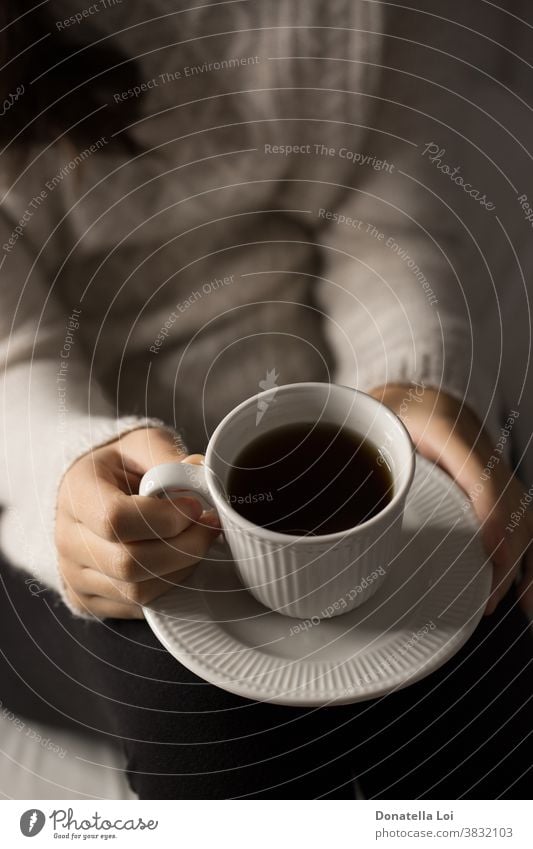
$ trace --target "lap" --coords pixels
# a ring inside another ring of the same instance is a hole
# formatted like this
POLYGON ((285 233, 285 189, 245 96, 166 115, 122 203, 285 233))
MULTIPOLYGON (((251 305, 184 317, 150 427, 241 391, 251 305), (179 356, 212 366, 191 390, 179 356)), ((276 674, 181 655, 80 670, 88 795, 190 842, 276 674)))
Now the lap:
POLYGON ((341 726, 344 720, 342 709, 297 709, 246 700, 205 682, 176 661, 158 642, 145 622, 133 620, 88 621, 72 616, 56 595, 48 591, 37 597, 32 596, 20 575, 1 565, 0 644, 3 655, 1 674, 3 701, 15 712, 48 722, 104 733, 119 742, 126 751, 131 784, 143 795, 149 774, 150 794, 155 798, 192 798, 234 796, 264 793, 271 797, 310 798, 330 793, 353 798, 341 726))
POLYGON ((528 780, 526 772, 531 761, 530 727, 533 645, 527 621, 519 612, 511 593, 496 615, 482 621, 471 639, 449 663, 422 681, 382 699, 357 705, 303 710, 241 699, 203 681, 169 655, 144 622, 112 620, 97 622, 74 618, 51 591, 32 597, 21 574, 1 564, 0 628, 2 700, 11 710, 43 721, 89 729, 119 740, 127 753, 130 781, 139 794, 160 798, 225 798, 243 796, 306 798, 335 795, 352 798, 351 775, 357 773, 366 796, 397 798, 523 797, 528 780))
POLYGON ((512 590, 493 616, 482 619, 473 635, 455 657, 427 678, 381 701, 371 714, 373 728, 379 739, 374 761, 366 764, 361 779, 366 796, 383 798, 403 798, 402 788, 408 787, 411 794, 408 798, 529 798, 531 790, 532 743, 533 643, 530 624, 519 608, 512 590))

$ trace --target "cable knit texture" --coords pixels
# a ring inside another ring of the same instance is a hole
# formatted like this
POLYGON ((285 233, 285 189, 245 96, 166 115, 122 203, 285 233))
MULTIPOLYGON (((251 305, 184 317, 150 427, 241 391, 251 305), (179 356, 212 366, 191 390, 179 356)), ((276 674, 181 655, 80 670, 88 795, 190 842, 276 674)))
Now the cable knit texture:
MULTIPOLYGON (((434 167, 422 150, 433 139, 476 180, 477 162, 453 127, 467 134, 472 110, 452 93, 477 86, 480 80, 465 66, 440 59, 424 68, 440 88, 389 69, 409 67, 411 44, 386 37, 393 24, 380 4, 354 0, 245 2, 191 9, 176 3, 147 1, 113 6, 84 23, 103 35, 113 32, 124 50, 138 60, 146 90, 141 102, 142 119, 129 130, 144 151, 136 156, 109 150, 105 139, 74 168, 69 165, 79 152, 65 143, 33 152, 25 172, 3 169, 1 305, 2 418, 1 547, 13 563, 60 591, 53 535, 57 488, 66 469, 81 455, 134 427, 165 424, 180 431, 190 451, 203 451, 214 427, 235 404, 258 391, 268 372, 280 383, 308 380, 331 380, 365 389, 388 382, 418 382, 441 387, 470 403, 482 418, 493 415, 492 392, 480 355, 487 290, 479 257, 473 259, 457 235, 471 214, 488 216, 434 167)), ((76 3, 55 2, 58 19, 72 13, 76 3)), ((95 122, 88 144, 100 138, 95 122)))

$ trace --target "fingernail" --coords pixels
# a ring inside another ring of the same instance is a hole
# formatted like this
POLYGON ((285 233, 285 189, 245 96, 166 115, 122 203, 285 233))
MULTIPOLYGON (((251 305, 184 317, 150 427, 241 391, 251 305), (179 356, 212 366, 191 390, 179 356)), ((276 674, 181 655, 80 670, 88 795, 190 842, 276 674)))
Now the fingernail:
POLYGON ((503 558, 509 558, 511 552, 510 547, 508 541, 504 535, 503 535, 498 538, 497 543, 497 551, 499 555, 503 558))
POLYGON ((173 501, 179 512, 183 513, 187 516, 196 521, 199 519, 203 512, 203 508, 197 498, 185 496, 173 501))
POLYGON ((197 465, 204 465, 204 455, 200 454, 193 454, 191 455, 187 455, 181 462, 197 465))
POLYGON ((204 512, 202 519, 202 523, 215 529, 221 529, 221 524, 220 519, 217 513, 213 510, 204 512))
POLYGON ((496 608, 498 603, 498 599, 491 598, 488 602, 485 609, 484 614, 486 616, 492 615, 496 608))

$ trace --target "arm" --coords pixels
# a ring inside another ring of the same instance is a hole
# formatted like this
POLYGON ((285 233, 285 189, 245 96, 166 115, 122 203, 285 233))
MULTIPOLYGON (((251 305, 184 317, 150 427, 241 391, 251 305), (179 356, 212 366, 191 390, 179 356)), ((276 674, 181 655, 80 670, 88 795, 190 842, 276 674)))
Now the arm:
MULTIPOLYGON (((0 460, 1 545, 4 553, 15 566, 33 575, 45 586, 57 590, 77 612, 100 612, 78 603, 81 593, 76 593, 78 574, 72 567, 83 560, 69 549, 68 567, 63 551, 67 538, 72 542, 73 532, 82 526, 88 512, 106 514, 122 488, 111 486, 106 493, 98 485, 109 472, 109 465, 122 456, 119 438, 140 428, 156 428, 159 439, 154 441, 154 463, 162 453, 161 442, 165 443, 164 460, 183 458, 184 449, 177 435, 163 427, 162 422, 137 416, 119 417, 91 376, 76 337, 83 314, 61 307, 49 285, 43 263, 35 263, 27 230, 9 245, 16 223, 4 213, 0 221, 0 245, 6 245, 1 257, 0 314, 0 375, 2 407, 2 438, 0 460), (102 475, 95 475, 94 453, 109 446, 104 457, 98 454, 102 475), (79 502, 75 514, 68 503, 77 498, 79 502)), ((136 456, 145 449, 146 439, 137 447, 130 441, 127 454, 136 456)), ((147 455, 144 460, 149 466, 152 460, 147 455)), ((106 569, 105 559, 98 565, 106 569)))
MULTIPOLYGON (((486 611, 490 613, 513 581, 529 545, 530 535, 527 519, 511 534, 505 529, 524 492, 506 464, 508 446, 487 476, 487 470, 508 415, 495 392, 500 341, 496 333, 487 334, 487 316, 499 314, 501 295, 493 287, 485 262, 501 271, 504 240, 487 205, 499 199, 496 179, 490 179, 483 156, 473 157, 468 138, 476 136, 468 106, 437 90, 426 92, 410 78, 411 92, 399 91, 392 84, 382 95, 408 105, 406 110, 384 105, 377 123, 379 134, 369 134, 369 149, 392 165, 392 170, 363 172, 359 184, 348 186, 343 203, 318 238, 324 246, 325 268, 319 296, 325 313, 329 340, 337 359, 336 381, 368 390, 403 416, 420 451, 447 470, 470 497, 480 521, 484 545, 495 566, 493 592, 486 611), (479 204, 430 159, 434 138, 445 151, 441 162, 460 166, 483 195, 489 185, 495 196, 479 204), (474 233, 486 233, 481 252, 477 250, 474 233), (482 482, 482 494, 472 497, 478 483, 482 482), (452 131, 458 126, 465 137, 452 131)), ((531 605, 529 557, 520 590, 525 608, 531 605)), ((475 97, 475 89, 456 79, 451 88, 475 97)), ((496 285, 506 281, 501 273, 496 285)))
POLYGON ((427 163, 420 160, 420 151, 400 142, 387 158, 395 170, 370 173, 359 187, 349 186, 342 204, 330 212, 335 216, 316 236, 323 248, 324 268, 319 289, 319 304, 324 312, 327 337, 336 359, 336 382, 368 389, 379 385, 405 383, 439 388, 472 408, 494 434, 498 432, 498 400, 494 396, 495 378, 486 367, 485 309, 491 291, 484 290, 485 280, 481 277, 476 280, 464 267, 464 253, 456 220, 432 191, 433 174, 427 172, 427 163))

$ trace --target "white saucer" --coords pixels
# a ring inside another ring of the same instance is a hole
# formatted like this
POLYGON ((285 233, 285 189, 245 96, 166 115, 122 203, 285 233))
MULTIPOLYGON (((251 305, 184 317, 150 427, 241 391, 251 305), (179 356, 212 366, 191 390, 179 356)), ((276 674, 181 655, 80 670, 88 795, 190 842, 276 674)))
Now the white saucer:
POLYGON ((406 509, 403 546, 390 568, 386 581, 369 601, 351 612, 322 621, 292 619, 266 609, 245 590, 236 575, 232 562, 205 560, 183 586, 175 588, 144 611, 149 625, 164 646, 186 667, 210 683, 249 699, 301 706, 351 703, 378 697, 423 678, 451 658, 472 634, 480 618, 490 591, 491 571, 475 534, 476 522, 463 494, 446 474, 421 457, 417 457, 417 471, 406 509))

